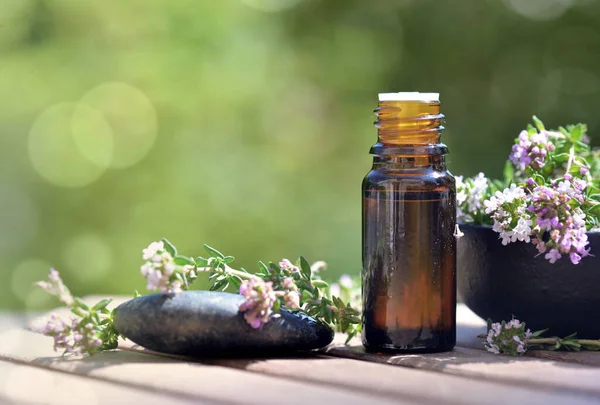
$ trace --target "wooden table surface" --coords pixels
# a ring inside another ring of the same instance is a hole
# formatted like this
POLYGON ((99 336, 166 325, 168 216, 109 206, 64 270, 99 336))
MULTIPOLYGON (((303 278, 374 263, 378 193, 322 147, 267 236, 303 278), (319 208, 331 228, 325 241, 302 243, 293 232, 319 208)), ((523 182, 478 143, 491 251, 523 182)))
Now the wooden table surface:
POLYGON ((465 307, 458 305, 458 345, 454 351, 439 354, 399 355, 380 355, 364 353, 358 341, 346 346, 336 343, 321 351, 304 353, 288 357, 261 359, 196 359, 162 355, 145 350, 127 341, 122 341, 118 350, 100 353, 90 357, 64 357, 52 351, 52 339, 30 331, 40 326, 45 315, 0 313, 0 403, 31 404, 193 404, 310 404, 376 405, 381 404, 585 404, 600 403, 600 353, 531 352, 520 358, 493 355, 485 351, 476 334, 485 332, 485 323, 465 307))

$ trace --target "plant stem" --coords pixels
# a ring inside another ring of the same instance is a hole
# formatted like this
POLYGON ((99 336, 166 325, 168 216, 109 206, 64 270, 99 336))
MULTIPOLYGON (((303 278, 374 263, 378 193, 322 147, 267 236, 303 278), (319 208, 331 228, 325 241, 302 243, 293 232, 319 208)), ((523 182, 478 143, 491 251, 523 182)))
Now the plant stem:
POLYGON ((529 339, 525 339, 524 342, 528 344, 555 344, 559 339, 558 337, 554 337, 552 338, 539 338, 529 339))
POLYGON ((600 346, 600 340, 581 339, 578 339, 574 341, 576 342, 583 345, 589 345, 600 346))
POLYGON ((247 273, 237 270, 234 269, 225 264, 225 272, 228 273, 239 276, 241 278, 246 279, 250 279, 253 277, 257 277, 252 274, 247 273))
POLYGON ((234 269, 225 264, 225 268, 223 269, 214 269, 211 267, 202 267, 197 270, 201 272, 206 271, 204 272, 213 271, 217 271, 221 273, 227 273, 231 274, 236 275, 243 279, 250 279, 253 277, 257 277, 252 274, 244 272, 237 270, 234 269))
POLYGON ((569 154, 569 159, 567 164, 566 173, 567 174, 569 173, 571 166, 573 162, 575 151, 574 152, 574 147, 573 145, 570 149, 569 154))

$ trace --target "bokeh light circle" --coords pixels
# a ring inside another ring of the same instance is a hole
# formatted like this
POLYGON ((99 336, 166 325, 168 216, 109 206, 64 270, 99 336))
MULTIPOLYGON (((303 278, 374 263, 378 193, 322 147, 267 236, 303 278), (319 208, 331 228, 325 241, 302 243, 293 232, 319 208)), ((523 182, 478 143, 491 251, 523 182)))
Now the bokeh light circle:
POLYGON ((20 187, 14 186, 8 183, 0 184, 0 208, 0 229, 5 231, 0 233, 0 252, 5 252, 14 251, 22 248, 36 236, 38 232, 38 210, 33 200, 27 195, 23 191, 20 187))
POLYGON ((106 171, 106 165, 97 165, 102 162, 107 163, 107 158, 112 148, 112 131, 102 116, 91 108, 73 103, 61 103, 52 106, 43 111, 36 119, 30 131, 28 143, 29 156, 35 170, 44 178, 52 184, 65 187, 83 187, 96 181, 106 171), (73 126, 79 131, 85 128, 90 131, 73 136, 73 126))
POLYGON ((268 12, 275 12, 280 11, 291 8, 295 6, 303 0, 242 0, 243 3, 250 7, 261 11, 268 12))
POLYGON ((113 263, 113 256, 111 248, 103 238, 94 233, 84 233, 73 238, 68 242, 63 251, 63 261, 70 275, 77 279, 81 283, 93 283, 102 280, 110 269, 113 263))
POLYGON ((80 102, 100 112, 110 125, 113 132, 114 149, 110 166, 114 168, 124 168, 132 166, 138 162, 150 151, 157 137, 157 116, 155 108, 149 98, 140 90, 128 84, 120 82, 108 82, 95 87, 83 96, 80 102))
POLYGON ((86 159, 100 167, 107 168, 111 165, 114 148, 114 138, 112 129, 101 113, 81 103, 75 105, 71 121, 71 129, 74 142, 79 151, 86 159))
POLYGON ((46 280, 50 267, 49 263, 39 259, 31 258, 18 263, 16 267, 13 269, 11 279, 11 289, 14 295, 22 301, 26 302, 28 298, 33 292, 34 289, 39 289, 33 284, 37 281, 46 280))
POLYGON ((565 13, 568 9, 574 5, 575 0, 505 0, 505 4, 514 12, 532 20, 550 20, 558 18, 565 13))

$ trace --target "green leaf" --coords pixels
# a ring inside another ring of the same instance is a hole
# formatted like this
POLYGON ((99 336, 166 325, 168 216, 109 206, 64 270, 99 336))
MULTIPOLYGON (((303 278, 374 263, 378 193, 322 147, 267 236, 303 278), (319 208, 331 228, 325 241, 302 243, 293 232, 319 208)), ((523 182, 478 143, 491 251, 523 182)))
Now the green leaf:
POLYGON ((579 125, 575 125, 570 128, 570 135, 572 142, 581 141, 582 138, 584 133, 581 124, 577 124, 579 125))
POLYGON ((545 131, 545 127, 543 123, 538 117, 534 115, 532 118, 534 123, 539 132, 545 131))
POLYGON ((118 346, 118 342, 117 340, 113 340, 115 341, 106 342, 101 346, 101 350, 109 350, 116 349, 118 346))
POLYGON ((177 256, 177 250, 175 246, 169 241, 165 238, 163 238, 162 241, 164 243, 165 249, 170 255, 174 257, 177 256))
POLYGON ((562 126, 561 125, 558 129, 561 134, 567 136, 565 137, 569 137, 570 136, 570 132, 565 128, 562 126))
POLYGON ((113 301, 113 299, 111 298, 106 298, 97 303, 92 307, 92 311, 99 311, 103 309, 113 301))
POLYGON ((215 249, 205 244, 204 247, 207 252, 214 257, 217 257, 221 259, 224 259, 225 257, 222 253, 215 249))
POLYGON ((240 277, 236 275, 231 275, 230 278, 231 283, 237 288, 235 289, 239 289, 240 286, 243 281, 240 277))
POLYGON ((89 306, 78 297, 74 297, 74 301, 77 306, 87 311, 89 310, 89 306))
POLYGON ((553 156, 553 160, 559 163, 564 163, 568 161, 570 155, 567 153, 561 153, 553 156))
POLYGON ((236 259, 232 256, 225 256, 223 259, 224 262, 228 264, 233 262, 236 259))
POLYGON ((535 338, 539 337, 549 330, 550 329, 545 329, 537 331, 536 331, 531 334, 530 338, 535 338))
POLYGON ((504 170, 503 169, 504 181, 506 186, 509 186, 512 181, 513 181, 514 175, 514 167, 511 161, 509 160, 508 159, 505 163, 504 170))
POLYGON ((279 300, 275 300, 274 304, 273 305, 273 312, 278 313, 280 312, 281 304, 279 300))
POLYGON ((330 285, 326 282, 322 280, 312 280, 312 284, 316 287, 321 288, 325 288, 329 286, 330 285))
POLYGON ((74 307, 76 308, 71 308, 71 312, 79 317, 81 317, 82 318, 86 316, 81 310, 80 308, 74 307))
POLYGON ((300 256, 300 260, 301 272, 304 277, 304 278, 309 279, 311 278, 312 273, 310 264, 304 256, 300 256))
POLYGON ((567 340, 562 342, 563 345, 572 347, 576 348, 580 348, 582 346, 579 343, 572 341, 567 340))
POLYGON ((175 256, 174 261, 176 265, 182 266, 189 265, 196 266, 196 263, 194 259, 189 257, 178 255, 180 256, 175 256))
POLYGON ((269 268, 264 262, 260 261, 258 263, 260 268, 264 274, 268 274, 270 273, 269 268))

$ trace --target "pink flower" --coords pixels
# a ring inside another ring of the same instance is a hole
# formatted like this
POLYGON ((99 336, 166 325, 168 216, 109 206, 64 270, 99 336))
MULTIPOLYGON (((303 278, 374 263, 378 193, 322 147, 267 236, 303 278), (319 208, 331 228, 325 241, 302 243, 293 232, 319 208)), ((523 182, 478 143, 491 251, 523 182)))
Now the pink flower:
POLYGON ((535 133, 530 135, 528 131, 524 130, 519 134, 517 142, 512 148, 512 152, 509 157, 512 163, 520 170, 525 170, 529 165, 535 169, 539 169, 545 167, 545 161, 548 151, 555 151, 555 146, 549 139, 547 132, 543 131, 539 133, 535 133))
POLYGON ((269 321, 273 306, 277 298, 276 294, 272 287, 272 282, 266 282, 260 278, 256 277, 250 279, 242 282, 240 288, 240 294, 246 298, 239 308, 240 312, 244 313, 244 317, 248 324, 253 328, 258 328, 269 321))
POLYGON ((91 354, 97 351, 101 347, 103 343, 93 326, 90 322, 84 325, 82 319, 73 319, 69 325, 55 315, 53 313, 43 330, 43 334, 54 338, 54 351, 62 350, 66 353, 86 353, 91 354))
POLYGON ((285 289, 293 291, 297 291, 297 287, 292 277, 285 277, 281 283, 281 287, 285 289))
POLYGON ((287 291, 284 296, 285 306, 289 308, 299 308, 300 304, 300 300, 298 292, 294 291, 287 291))
POLYGON ((34 284, 38 286, 48 293, 55 296, 63 303, 68 306, 72 305, 74 301, 73 297, 71 293, 64 283, 60 276, 58 271, 52 268, 49 272, 48 281, 41 281, 34 284))
POLYGON ((177 274, 191 275, 193 271, 194 267, 189 265, 179 266, 175 264, 175 260, 171 254, 165 250, 163 242, 152 242, 147 248, 143 250, 143 257, 146 262, 141 266, 140 271, 142 275, 146 278, 147 283, 146 288, 151 291, 158 290, 164 293, 181 293, 185 287, 177 277, 177 274))
POLYGON ((279 262, 279 266, 281 270, 288 271, 295 273, 299 272, 299 268, 291 263, 288 259, 281 259, 283 260, 279 262))
POLYGON ((551 262, 549 263, 554 263, 562 257, 558 250, 556 249, 551 249, 547 254, 546 252, 545 258, 551 262))

